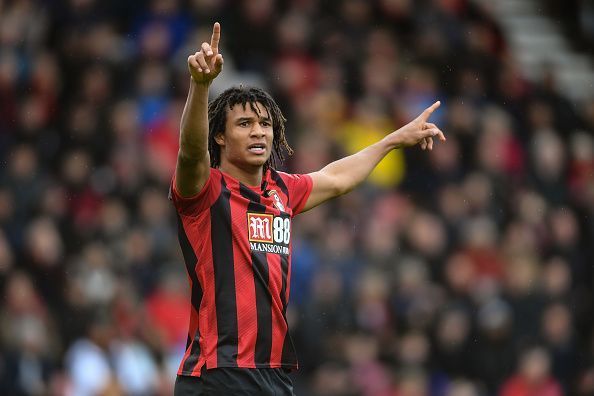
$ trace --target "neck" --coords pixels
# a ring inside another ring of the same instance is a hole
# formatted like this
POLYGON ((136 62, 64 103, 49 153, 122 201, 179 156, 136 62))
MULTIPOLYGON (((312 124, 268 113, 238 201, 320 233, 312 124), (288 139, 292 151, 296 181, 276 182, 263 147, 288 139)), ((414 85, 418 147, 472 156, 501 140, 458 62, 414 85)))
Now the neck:
POLYGON ((243 184, 249 186, 260 186, 262 182, 263 172, 263 166, 258 166, 246 168, 241 168, 231 163, 223 160, 219 168, 220 170, 228 174, 239 181, 243 184))

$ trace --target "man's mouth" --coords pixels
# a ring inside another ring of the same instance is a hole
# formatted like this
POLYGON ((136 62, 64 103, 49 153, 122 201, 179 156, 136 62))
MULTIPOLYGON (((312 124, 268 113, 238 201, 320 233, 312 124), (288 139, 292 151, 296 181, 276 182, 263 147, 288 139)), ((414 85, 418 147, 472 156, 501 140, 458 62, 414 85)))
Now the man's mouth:
POLYGON ((252 153, 260 155, 265 153, 266 151, 266 145, 262 143, 255 143, 257 144, 252 144, 248 146, 248 151, 250 151, 252 153))

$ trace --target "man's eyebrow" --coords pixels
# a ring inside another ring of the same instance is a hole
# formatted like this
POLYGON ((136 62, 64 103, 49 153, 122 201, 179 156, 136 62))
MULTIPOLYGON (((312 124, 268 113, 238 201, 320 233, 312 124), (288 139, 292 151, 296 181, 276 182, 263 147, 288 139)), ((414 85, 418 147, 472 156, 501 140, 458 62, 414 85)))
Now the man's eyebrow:
MULTIPOLYGON (((238 122, 253 121, 257 118, 255 117, 240 117, 235 121, 238 122)), ((264 116, 263 117, 259 117, 259 120, 262 121, 271 121, 270 117, 264 116)))
POLYGON ((250 121, 251 121, 255 118, 253 117, 240 117, 236 119, 237 122, 250 121))

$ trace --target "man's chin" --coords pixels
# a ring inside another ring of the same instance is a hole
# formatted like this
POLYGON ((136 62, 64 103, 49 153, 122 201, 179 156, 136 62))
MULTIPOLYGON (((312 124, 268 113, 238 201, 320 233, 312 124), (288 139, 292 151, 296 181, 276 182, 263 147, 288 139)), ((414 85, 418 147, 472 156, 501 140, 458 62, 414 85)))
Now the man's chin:
POLYGON ((250 158, 248 162, 250 164, 248 165, 259 167, 263 166, 266 162, 268 160, 269 156, 262 156, 260 157, 250 158))
POLYGON ((266 159, 262 158, 263 159, 258 159, 254 158, 244 162, 241 164, 237 164, 238 166, 243 168, 247 170, 248 169, 252 169, 250 170, 255 171, 262 167, 266 163, 266 159))

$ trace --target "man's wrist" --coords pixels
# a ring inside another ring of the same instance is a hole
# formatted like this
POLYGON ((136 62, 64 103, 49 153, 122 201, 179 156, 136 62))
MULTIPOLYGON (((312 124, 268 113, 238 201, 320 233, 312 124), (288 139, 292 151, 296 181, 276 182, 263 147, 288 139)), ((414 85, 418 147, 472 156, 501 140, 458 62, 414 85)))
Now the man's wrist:
POLYGON ((192 75, 190 75, 191 84, 199 88, 208 89, 210 86, 212 82, 212 80, 205 82, 199 82, 194 79, 192 75))
POLYGON ((400 137, 398 133, 398 131, 395 131, 385 137, 384 140, 390 150, 402 148, 402 142, 400 137))

